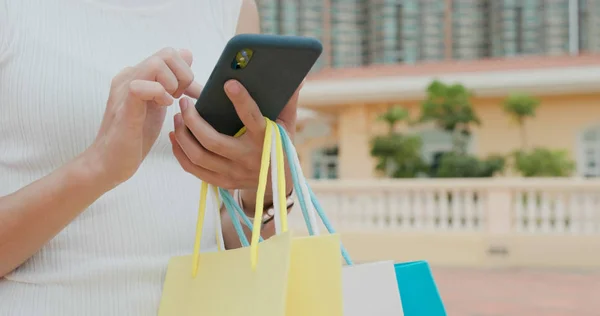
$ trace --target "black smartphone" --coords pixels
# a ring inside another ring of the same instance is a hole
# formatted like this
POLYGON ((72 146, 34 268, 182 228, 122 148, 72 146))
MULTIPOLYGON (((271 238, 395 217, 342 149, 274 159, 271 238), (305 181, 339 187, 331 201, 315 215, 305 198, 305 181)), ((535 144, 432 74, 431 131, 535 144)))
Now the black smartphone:
POLYGON ((225 82, 231 79, 239 81, 248 91, 257 104, 262 114, 272 120, 277 118, 293 94, 307 75, 321 54, 323 49, 319 40, 309 37, 259 34, 241 34, 235 36, 227 43, 202 92, 195 105, 196 109, 203 118, 220 133, 232 136, 236 134, 243 126, 231 102, 225 93, 224 88, 225 82))

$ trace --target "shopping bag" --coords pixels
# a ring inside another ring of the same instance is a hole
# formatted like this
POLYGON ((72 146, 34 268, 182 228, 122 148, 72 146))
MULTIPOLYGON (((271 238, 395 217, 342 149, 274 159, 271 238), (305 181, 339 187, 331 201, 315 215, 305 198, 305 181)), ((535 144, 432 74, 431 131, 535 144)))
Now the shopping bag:
MULTIPOLYGON (((159 310, 159 316, 182 315, 217 315, 221 316, 244 315, 254 316, 313 315, 342 316, 341 275, 339 248, 340 243, 338 235, 317 236, 293 238, 287 227, 287 214, 285 206, 285 189, 279 189, 277 195, 279 230, 275 236, 261 243, 260 233, 263 201, 269 164, 270 147, 281 148, 281 140, 274 123, 267 120, 255 214, 253 224, 246 218, 245 224, 251 225, 251 241, 245 243, 246 247, 234 250, 224 250, 212 253, 199 253, 199 239, 201 234, 205 203, 201 198, 196 241, 193 256, 185 256, 172 258, 169 264, 159 310)), ((271 163, 279 165, 275 169, 283 170, 283 153, 280 149, 271 163)), ((282 171, 273 182, 274 188, 285 188, 285 177, 282 171)), ((233 216, 234 226, 243 244, 246 237, 237 220, 238 216, 233 216)), ((231 196, 224 190, 219 190, 225 205, 231 204, 231 196)), ((206 197, 205 183, 203 184, 201 197, 206 197)), ((237 209, 238 214, 245 216, 243 210, 237 209)))
MULTIPOLYGON (((291 236, 289 232, 284 232, 262 243, 258 243, 258 231, 253 231, 252 244, 248 247, 232 250, 225 250, 209 253, 199 253, 208 191, 208 184, 202 183, 201 196, 193 255, 175 257, 170 260, 167 271, 158 313, 159 316, 215 315, 224 316, 244 315, 259 316, 285 316, 288 279, 291 257, 291 236)), ((257 205, 262 205, 266 184, 269 154, 268 150, 263 153, 257 200, 257 205)), ((268 127, 265 138, 265 147, 270 148, 272 129, 268 127)), ((262 212, 262 208, 257 208, 257 213, 262 212)))
MULTIPOLYGON (((296 237, 292 239, 292 255, 287 293, 287 302, 286 315, 291 316, 318 315, 327 316, 342 316, 342 297, 340 255, 339 251, 340 241, 338 234, 303 237, 296 237)), ((280 134, 278 132, 279 126, 273 122, 270 122, 274 131, 271 144, 271 178, 273 186, 273 203, 275 210, 275 217, 276 235, 287 229, 287 211, 286 200, 283 146, 280 134)), ((227 191, 220 190, 227 209, 234 222, 241 221, 254 232, 255 225, 261 225, 255 220, 253 224, 227 191)), ((233 224, 243 246, 245 236, 241 226, 233 224)))
POLYGON ((393 260, 380 262, 349 265, 343 268, 343 280, 344 316, 382 315, 404 315, 396 280, 393 260))
MULTIPOLYGON (((404 315, 411 316, 422 315, 441 316, 446 315, 444 308, 428 266, 426 262, 408 263, 399 263, 394 265, 393 261, 389 261, 361 264, 353 264, 349 257, 347 252, 342 244, 341 250, 347 264, 343 270, 344 316, 375 315, 404 315), (426 304, 428 308, 419 308, 426 304), (401 281, 409 279, 409 283, 401 281)), ((296 192, 308 230, 310 235, 319 234, 315 213, 317 213, 329 233, 335 233, 333 228, 317 199, 304 177, 300 167, 297 154, 289 138, 282 128, 279 128, 280 133, 284 142, 284 147, 289 163, 296 192), (306 201, 308 196, 310 204, 306 201)))
MULTIPOLYGON (((383 316, 402 315, 402 306, 395 276, 394 266, 392 261, 353 265, 346 251, 342 244, 341 249, 342 255, 348 265, 344 267, 342 276, 344 316, 378 315, 383 316)), ((329 232, 336 233, 319 204, 313 192, 309 187, 300 167, 298 156, 292 143, 284 130, 280 127, 279 131, 284 143, 284 147, 290 168, 295 189, 308 230, 310 235, 319 235, 316 212, 329 232)))
POLYGON ((414 261, 416 262, 397 263, 395 267, 397 282, 402 300, 404 314, 408 316, 415 316, 419 315, 428 316, 446 316, 445 308, 432 275, 429 265, 426 261, 414 261))

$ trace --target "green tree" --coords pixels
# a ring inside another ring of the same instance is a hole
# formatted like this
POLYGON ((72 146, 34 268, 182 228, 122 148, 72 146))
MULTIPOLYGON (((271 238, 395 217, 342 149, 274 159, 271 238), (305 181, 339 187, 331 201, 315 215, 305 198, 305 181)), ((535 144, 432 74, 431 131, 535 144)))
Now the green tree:
POLYGON ((529 95, 521 93, 513 93, 504 100, 503 105, 505 112, 515 120, 519 126, 521 137, 521 150, 527 150, 529 144, 525 126, 525 122, 527 118, 535 117, 536 110, 539 105, 539 100, 529 95))
POLYGON ((371 156, 377 158, 376 170, 384 174, 389 177, 398 178, 403 178, 416 177, 420 172, 424 171, 426 167, 422 160, 421 153, 421 141, 419 137, 404 135, 395 131, 395 127, 402 122, 407 122, 409 118, 408 112, 403 108, 398 106, 394 106, 380 116, 378 119, 385 122, 388 126, 388 131, 387 135, 376 136, 372 141, 371 156))
POLYGON ((378 117, 378 120, 384 121, 388 126, 389 130, 388 133, 393 135, 397 123, 402 122, 407 122, 409 118, 409 114, 407 110, 399 106, 393 106, 384 113, 378 117))
POLYGON ((421 104, 421 114, 418 122, 433 122, 438 128, 452 134, 452 152, 443 153, 431 166, 429 172, 431 177, 490 177, 504 169, 505 161, 503 157, 494 155, 482 160, 477 157, 467 153, 467 145, 472 133, 472 126, 482 124, 475 111, 471 102, 472 93, 467 88, 460 84, 446 84, 436 80, 428 86, 425 99, 421 104))
POLYGON ((452 134, 453 144, 453 151, 457 153, 466 153, 467 144, 471 134, 471 124, 480 125, 481 123, 473 108, 470 100, 472 95, 470 91, 460 84, 455 84, 449 85, 436 80, 429 85, 426 92, 426 98, 421 104, 421 115, 419 121, 423 123, 431 121, 435 123, 437 127, 452 134))

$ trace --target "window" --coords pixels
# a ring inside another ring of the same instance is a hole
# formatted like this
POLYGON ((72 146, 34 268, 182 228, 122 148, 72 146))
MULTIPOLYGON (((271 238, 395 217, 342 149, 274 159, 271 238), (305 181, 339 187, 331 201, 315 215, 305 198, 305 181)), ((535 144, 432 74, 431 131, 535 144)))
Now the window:
POLYGON ((516 53, 518 54, 522 54, 524 53, 523 44, 523 35, 524 31, 523 24, 523 7, 520 5, 518 5, 514 8, 515 12, 514 14, 515 18, 515 33, 516 37, 515 41, 516 47, 516 53))
MULTIPOLYGON (((442 155, 453 150, 453 138, 452 133, 434 128, 421 130, 416 132, 420 137, 422 141, 422 156, 425 162, 429 164, 437 165, 442 155)), ((466 143, 466 149, 467 153, 474 153, 474 141, 475 135, 471 134, 466 143)))
POLYGON ((285 34, 285 30, 284 23, 285 19, 284 12, 283 4, 283 0, 277 0, 276 3, 276 10, 277 14, 276 18, 277 24, 277 33, 280 34, 285 34))
MULTIPOLYGON (((490 57, 492 53, 491 46, 492 39, 496 36, 492 32, 492 28, 498 19, 494 5, 491 0, 457 0, 452 2, 451 13, 452 23, 452 57, 459 60, 480 59, 486 57, 490 57)), ((496 1, 496 5, 502 4, 496 1)))
POLYGON ((327 148, 321 149, 316 150, 313 154, 313 179, 338 179, 338 147, 336 146, 327 148))
POLYGON ((579 51, 584 51, 589 50, 589 11, 587 5, 588 0, 578 0, 578 27, 579 31, 578 38, 578 47, 579 51))
POLYGON ((360 12, 363 16, 363 21, 359 22, 359 24, 361 27, 361 43, 362 53, 361 51, 362 59, 362 65, 368 65, 372 63, 371 53, 373 49, 373 38, 375 34, 373 34, 372 29, 374 21, 372 19, 372 14, 371 5, 368 1, 364 1, 359 4, 360 8, 360 12))
POLYGON ((404 7, 401 3, 396 5, 396 14, 395 18, 396 34, 396 48, 395 46, 396 51, 397 61, 400 62, 404 61, 404 17, 403 19, 404 11, 404 7))
POLYGON ((363 47, 362 43, 363 39, 364 19, 362 0, 331 0, 331 10, 332 61, 333 67, 354 67, 361 66, 363 62, 363 47))
POLYGON ((580 163, 580 172, 583 176, 588 177, 600 177, 600 126, 597 126, 584 131, 581 141, 581 151, 582 155, 580 163))
POLYGON ((445 34, 444 30, 445 26, 444 22, 445 14, 445 1, 435 0, 421 0, 417 2, 418 14, 418 29, 419 27, 417 43, 419 60, 429 61, 432 60, 443 60, 445 52, 445 34))

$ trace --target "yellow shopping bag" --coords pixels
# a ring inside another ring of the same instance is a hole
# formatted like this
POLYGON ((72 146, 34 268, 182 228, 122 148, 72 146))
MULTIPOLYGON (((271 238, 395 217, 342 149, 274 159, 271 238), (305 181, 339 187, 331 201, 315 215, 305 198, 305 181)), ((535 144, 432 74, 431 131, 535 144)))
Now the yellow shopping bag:
POLYGON ((313 237, 293 238, 287 227, 287 213, 285 205, 285 183, 283 153, 280 137, 275 124, 268 119, 264 143, 252 236, 250 247, 207 253, 200 253, 199 248, 207 197, 208 185, 203 183, 194 251, 193 255, 172 258, 169 263, 158 314, 160 316, 185 316, 190 315, 217 316, 282 316, 286 315, 335 316, 342 316, 342 299, 341 268, 339 251, 340 241, 338 234, 313 237), (275 146, 277 170, 277 183, 273 183, 277 196, 278 214, 280 230, 277 235, 259 244, 263 200, 269 164, 269 151, 275 146))

